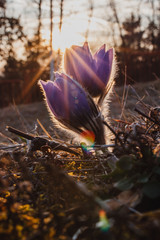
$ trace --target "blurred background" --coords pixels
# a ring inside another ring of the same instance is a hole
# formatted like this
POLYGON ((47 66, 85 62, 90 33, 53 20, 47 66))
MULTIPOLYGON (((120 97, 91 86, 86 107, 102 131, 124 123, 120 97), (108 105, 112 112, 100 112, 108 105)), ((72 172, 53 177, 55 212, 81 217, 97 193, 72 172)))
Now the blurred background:
POLYGON ((117 57, 117 61, 119 70, 116 79, 116 86, 122 86, 125 82, 128 84, 133 84, 141 82, 147 82, 159 79, 160 75, 160 0, 154 0, 77 0, 0 0, 0 106, 1 108, 13 103, 29 103, 42 100, 42 95, 37 84, 38 79, 48 80, 53 78, 52 72, 62 69, 63 56, 64 50, 72 45, 82 45, 84 41, 88 41, 93 54, 101 45, 105 43, 107 47, 115 47, 117 57))

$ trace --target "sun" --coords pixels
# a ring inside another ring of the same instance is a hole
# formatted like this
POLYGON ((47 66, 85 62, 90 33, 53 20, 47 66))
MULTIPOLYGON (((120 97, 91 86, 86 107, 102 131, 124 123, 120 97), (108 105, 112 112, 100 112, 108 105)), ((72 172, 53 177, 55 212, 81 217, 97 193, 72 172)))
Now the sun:
MULTIPOLYGON (((61 32, 58 27, 59 26, 54 26, 53 31, 53 37, 52 46, 55 51, 57 51, 59 48, 63 53, 65 50, 65 49, 70 47, 73 45, 81 45, 84 41, 84 35, 81 33, 85 32, 85 28, 86 26, 83 21, 78 20, 70 23, 64 23, 62 26, 61 32)), ((49 29, 43 29, 42 32, 42 38, 49 42, 50 37, 50 33, 49 29)))
POLYGON ((55 32, 53 34, 53 49, 57 50, 60 49, 63 53, 65 49, 71 47, 71 45, 76 44, 76 45, 83 41, 83 37, 79 34, 73 31, 71 27, 67 26, 63 26, 65 27, 62 27, 61 33, 57 28, 57 32, 55 29, 55 32))

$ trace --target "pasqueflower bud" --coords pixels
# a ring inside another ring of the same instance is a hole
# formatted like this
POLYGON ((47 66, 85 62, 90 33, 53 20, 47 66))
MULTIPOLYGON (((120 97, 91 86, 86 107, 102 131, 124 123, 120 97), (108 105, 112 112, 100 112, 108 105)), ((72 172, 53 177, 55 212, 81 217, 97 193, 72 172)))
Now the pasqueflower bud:
POLYGON ((114 55, 113 48, 112 48, 107 51, 105 51, 105 45, 103 45, 93 56, 91 53, 87 42, 86 41, 82 47, 78 46, 73 46, 65 51, 64 60, 64 66, 65 72, 78 82, 89 92, 92 97, 97 97, 103 94, 108 83, 110 79, 111 75, 112 68, 114 55))
POLYGON ((47 105, 50 112, 53 117, 65 126, 74 131, 80 134, 84 131, 88 130, 94 133, 95 137, 95 143, 100 144, 105 144, 104 135, 104 130, 99 110, 98 109, 89 94, 82 88, 80 84, 68 76, 62 73, 63 74, 56 73, 55 76, 56 78, 54 82, 50 81, 45 82, 40 79, 39 83, 44 93, 47 105))

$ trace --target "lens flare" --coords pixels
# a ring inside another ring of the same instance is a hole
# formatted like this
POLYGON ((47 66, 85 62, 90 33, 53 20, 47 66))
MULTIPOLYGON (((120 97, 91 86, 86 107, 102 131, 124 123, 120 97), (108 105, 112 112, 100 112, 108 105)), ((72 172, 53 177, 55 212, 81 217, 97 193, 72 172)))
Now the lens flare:
POLYGON ((87 130, 83 131, 80 135, 80 137, 84 139, 85 142, 83 142, 81 143, 83 150, 86 150, 84 151, 89 152, 89 149, 88 151, 87 145, 89 145, 92 149, 94 146, 95 139, 95 135, 92 131, 87 130))
POLYGON ((105 211, 104 210, 100 210, 99 213, 99 222, 95 225, 101 229, 101 231, 106 232, 109 230, 110 226, 110 224, 105 211))
POLYGON ((92 131, 86 130, 84 131, 79 135, 86 141, 86 142, 88 145, 93 146, 94 144, 95 139, 95 135, 92 131))

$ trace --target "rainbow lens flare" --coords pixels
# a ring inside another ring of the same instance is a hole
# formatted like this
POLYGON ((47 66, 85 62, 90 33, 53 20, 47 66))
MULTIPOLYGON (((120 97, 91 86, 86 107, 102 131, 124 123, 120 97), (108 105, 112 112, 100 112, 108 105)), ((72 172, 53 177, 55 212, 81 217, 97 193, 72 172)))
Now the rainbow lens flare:
POLYGON ((110 226, 110 224, 105 211, 104 210, 100 210, 99 213, 99 222, 95 225, 101 229, 101 231, 106 232, 109 230, 110 226))
POLYGON ((94 147, 95 138, 95 135, 92 131, 86 130, 84 131, 80 134, 81 139, 82 137, 84 141, 84 142, 81 143, 83 149, 87 152, 88 152, 87 144, 88 145, 92 148, 94 147))

